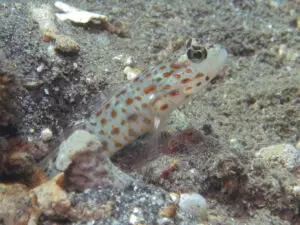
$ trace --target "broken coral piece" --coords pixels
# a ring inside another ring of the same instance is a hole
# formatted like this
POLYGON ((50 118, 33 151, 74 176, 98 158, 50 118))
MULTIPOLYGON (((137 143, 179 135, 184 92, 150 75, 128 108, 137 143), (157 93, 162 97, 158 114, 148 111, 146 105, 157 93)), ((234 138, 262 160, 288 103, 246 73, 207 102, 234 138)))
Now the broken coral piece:
POLYGON ((63 188, 61 183, 64 178, 64 174, 63 173, 59 173, 59 174, 49 181, 38 186, 30 191, 32 195, 36 196, 36 204, 38 208, 46 214, 49 215, 56 214, 55 210, 53 207, 54 204, 59 202, 62 203, 67 206, 68 210, 71 206, 71 201, 67 198, 67 194, 63 188))
POLYGON ((62 21, 69 20, 76 23, 82 23, 84 24, 89 22, 92 21, 106 22, 107 21, 107 17, 104 15, 99 14, 86 11, 73 7, 67 4, 60 1, 56 1, 54 5, 59 9, 63 11, 65 13, 56 13, 56 17, 60 20, 62 21))

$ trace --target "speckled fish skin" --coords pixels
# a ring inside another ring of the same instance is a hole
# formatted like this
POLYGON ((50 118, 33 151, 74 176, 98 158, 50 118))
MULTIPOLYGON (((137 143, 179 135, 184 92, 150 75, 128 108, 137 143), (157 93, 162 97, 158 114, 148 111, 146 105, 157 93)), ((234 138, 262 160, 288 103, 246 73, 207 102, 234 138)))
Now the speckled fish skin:
POLYGON ((222 68, 226 60, 227 56, 227 51, 218 45, 212 45, 205 47, 197 45, 195 39, 189 39, 187 43, 187 49, 185 57, 181 57, 168 62, 161 63, 145 71, 114 96, 109 101, 93 114, 87 123, 88 130, 98 136, 103 145, 104 151, 111 156, 128 144, 132 142, 138 137, 155 129, 155 120, 166 120, 168 115, 186 100, 190 98, 203 88, 210 82, 222 68))

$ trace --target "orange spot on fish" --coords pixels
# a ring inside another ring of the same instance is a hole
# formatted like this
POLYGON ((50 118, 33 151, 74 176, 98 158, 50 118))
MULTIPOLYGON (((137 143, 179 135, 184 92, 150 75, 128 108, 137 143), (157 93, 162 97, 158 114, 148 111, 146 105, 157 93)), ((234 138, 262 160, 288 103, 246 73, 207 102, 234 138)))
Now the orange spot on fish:
POLYGON ((148 104, 147 103, 143 103, 142 106, 144 108, 148 108, 148 104))
POLYGON ((187 73, 191 73, 193 71, 189 68, 187 69, 186 70, 187 73))
POLYGON ((108 102, 105 106, 105 109, 108 109, 110 105, 108 102))
POLYGON ((169 85, 165 85, 164 87, 163 85, 163 89, 170 89, 172 87, 169 85))
POLYGON ((180 93, 178 89, 175 89, 169 92, 170 97, 171 96, 176 96, 180 95, 180 93))
POLYGON ((135 90, 140 91, 140 87, 136 87, 138 88, 135 90))
POLYGON ((129 137, 123 132, 122 131, 122 135, 125 141, 126 140, 127 142, 131 142, 132 139, 129 137))
POLYGON ((138 96, 135 98, 139 101, 143 100, 142 99, 142 97, 138 96))
POLYGON ((101 115, 102 111, 101 110, 97 112, 96 112, 95 116, 96 114, 96 117, 99 117, 101 115))
POLYGON ((122 118, 121 125, 123 125, 127 122, 123 119, 122 118))
POLYGON ((165 104, 161 106, 160 109, 160 110, 164 110, 168 109, 168 104, 165 104))
POLYGON ((112 110, 111 113, 111 117, 114 118, 117 116, 117 112, 114 110, 112 110))
POLYGON ((118 97, 126 93, 127 91, 128 90, 123 90, 117 94, 116 97, 118 97))
POLYGON ((102 119, 101 120, 101 124, 104 126, 107 122, 108 121, 104 118, 102 119))
POLYGON ((166 68, 166 66, 162 66, 158 69, 162 70, 166 68))
POLYGON ((126 109, 122 108, 121 110, 123 113, 127 113, 126 109))
POLYGON ((159 82, 163 79, 160 77, 159 77, 155 79, 157 80, 155 81, 159 82))
POLYGON ((132 104, 133 103, 133 99, 131 98, 127 98, 126 103, 128 105, 132 104))
POLYGON ((103 135, 107 135, 104 130, 101 130, 100 132, 99 130, 99 134, 103 135))
POLYGON ((202 73, 198 73, 195 77, 195 79, 198 79, 204 76, 204 74, 202 73))
POLYGON ((183 84, 185 84, 191 82, 192 80, 188 78, 184 78, 186 79, 182 79, 181 82, 183 84))
POLYGON ((116 148, 122 148, 123 146, 118 140, 112 139, 112 141, 113 141, 116 148))
POLYGON ((111 132, 112 135, 116 135, 120 133, 120 132, 119 128, 115 127, 114 127, 111 132))
POLYGON ((166 78, 171 76, 171 74, 175 71, 171 70, 173 71, 163 73, 163 76, 166 77, 166 78))
POLYGON ((151 77, 151 74, 150 73, 146 74, 145 78, 146 77, 147 78, 151 77))
POLYGON ((129 136, 135 137, 139 136, 138 135, 134 130, 133 128, 129 128, 128 131, 129 136))
POLYGON ((152 85, 148 86, 148 87, 144 89, 144 93, 146 94, 150 94, 149 93, 156 90, 156 86, 155 85, 152 85))
POLYGON ((186 87, 185 90, 186 92, 191 90, 193 88, 191 87, 186 87))
POLYGON ((172 75, 174 76, 172 77, 179 79, 181 78, 181 75, 177 73, 176 73, 172 75))
POLYGON ((157 97, 153 100, 152 105, 155 105, 156 103, 160 98, 161 97, 157 97))
POLYGON ((136 114, 132 114, 128 116, 128 120, 131 121, 136 121, 138 119, 138 115, 136 114))
POLYGON ((183 63, 174 63, 170 65, 170 68, 175 69, 179 69, 184 68, 187 66, 183 63))

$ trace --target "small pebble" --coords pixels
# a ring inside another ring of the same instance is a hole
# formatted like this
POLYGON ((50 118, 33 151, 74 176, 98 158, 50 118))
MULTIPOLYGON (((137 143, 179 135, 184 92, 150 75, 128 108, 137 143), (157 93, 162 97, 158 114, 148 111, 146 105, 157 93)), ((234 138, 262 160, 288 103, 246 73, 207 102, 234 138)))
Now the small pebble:
POLYGON ((44 64, 41 64, 41 65, 37 67, 36 71, 39 73, 43 71, 44 67, 44 64))
POLYGON ((235 138, 231 138, 229 142, 230 142, 230 147, 234 149, 241 149, 243 147, 239 140, 235 138))
POLYGON ((41 133, 40 138, 45 142, 50 141, 52 139, 53 135, 52 131, 48 128, 46 128, 42 130, 41 133))
POLYGON ((172 218, 164 217, 160 218, 157 220, 157 225, 175 225, 175 224, 172 218))
POLYGON ((133 64, 133 60, 131 56, 130 56, 126 58, 125 63, 126 66, 129 66, 133 64))
POLYGON ((294 186, 293 189, 293 193, 299 195, 300 191, 300 186, 294 186))
POLYGON ((77 63, 73 63, 73 68, 76 70, 78 68, 78 64, 77 63))
POLYGON ((112 58, 112 59, 117 61, 121 61, 124 56, 121 54, 119 55, 118 55, 112 58))
POLYGON ((46 87, 44 90, 45 95, 49 95, 49 91, 46 87))
POLYGON ((131 214, 129 218, 129 222, 132 224, 134 224, 138 222, 139 220, 137 216, 133 214, 131 214))
POLYGON ((125 66, 132 66, 134 63, 133 57, 131 56, 121 54, 119 55, 118 55, 114 57, 113 56, 113 60, 119 61, 120 62, 125 66))
POLYGON ((179 203, 179 201, 180 195, 176 193, 172 192, 171 194, 170 192, 170 196, 173 202, 177 204, 179 203))
POLYGON ((180 212, 184 213, 197 219, 206 219, 207 217, 207 204, 205 198, 199 194, 195 193, 185 193, 187 194, 182 194, 180 195, 179 208, 180 212))

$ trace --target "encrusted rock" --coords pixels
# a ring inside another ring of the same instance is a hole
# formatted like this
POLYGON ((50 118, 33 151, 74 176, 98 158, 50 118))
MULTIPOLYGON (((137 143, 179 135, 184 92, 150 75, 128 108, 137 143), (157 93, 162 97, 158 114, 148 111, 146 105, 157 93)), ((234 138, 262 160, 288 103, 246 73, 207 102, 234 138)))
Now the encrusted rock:
POLYGON ((187 194, 182 194, 180 195, 179 208, 179 212, 187 215, 198 220, 206 220, 207 218, 207 204, 205 199, 200 194, 194 193, 185 193, 187 194))
POLYGON ((80 47, 78 43, 75 40, 68 36, 64 35, 55 35, 55 44, 54 49, 57 51, 64 53, 76 53, 80 51, 80 47))
POLYGON ((73 134, 68 137, 68 139, 62 142, 59 147, 59 151, 56 160, 55 164, 57 169, 61 171, 63 171, 70 165, 72 156, 76 153, 78 152, 87 151, 85 150, 95 151, 102 147, 101 143, 96 136, 91 134, 86 131, 82 130, 76 130, 73 134))
POLYGON ((30 211, 32 210, 31 199, 28 188, 24 185, 20 184, 0 184, 0 221, 3 220, 5 225, 6 224, 27 224, 30 218, 30 211))
POLYGON ((274 166, 278 166, 283 167, 289 170, 292 170, 299 167, 300 165, 300 150, 289 144, 286 144, 282 143, 284 144, 279 144, 266 147, 261 149, 256 153, 256 157, 262 159, 266 164, 270 164, 274 166))

